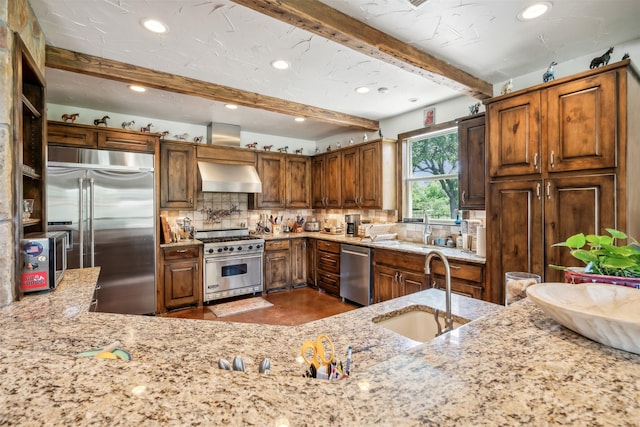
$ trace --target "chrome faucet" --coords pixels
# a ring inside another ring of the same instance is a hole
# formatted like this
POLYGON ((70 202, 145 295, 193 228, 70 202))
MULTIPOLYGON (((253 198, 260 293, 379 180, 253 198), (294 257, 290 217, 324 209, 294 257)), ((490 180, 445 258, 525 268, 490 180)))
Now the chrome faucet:
POLYGON ((425 265, 425 273, 430 275, 430 262, 432 258, 436 256, 440 258, 444 264, 446 281, 446 301, 445 328, 443 330, 439 321, 439 316, 440 310, 436 309, 435 312, 435 318, 438 330, 436 336, 439 336, 453 330, 453 320, 451 306, 451 274, 449 262, 444 254, 438 250, 431 250, 426 258, 425 265))

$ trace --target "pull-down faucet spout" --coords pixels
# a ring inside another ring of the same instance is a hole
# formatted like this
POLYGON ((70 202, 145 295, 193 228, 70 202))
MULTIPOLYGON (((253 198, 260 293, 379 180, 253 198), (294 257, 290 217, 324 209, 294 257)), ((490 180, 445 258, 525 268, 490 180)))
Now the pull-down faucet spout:
POLYGON ((453 330, 453 320, 451 308, 451 273, 449 263, 445 255, 440 250, 431 250, 426 258, 425 265, 425 273, 430 275, 430 262, 432 258, 436 257, 436 256, 442 260, 445 269, 446 287, 446 302, 445 327, 443 331, 439 321, 439 310, 435 309, 435 318, 438 329, 437 336, 444 334, 453 330))

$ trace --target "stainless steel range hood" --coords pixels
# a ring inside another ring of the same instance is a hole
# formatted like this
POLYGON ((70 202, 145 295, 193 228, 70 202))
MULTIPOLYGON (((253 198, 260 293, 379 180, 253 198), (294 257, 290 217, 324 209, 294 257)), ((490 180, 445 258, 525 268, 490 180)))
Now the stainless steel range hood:
POLYGON ((254 166, 248 165, 238 165, 199 161, 198 167, 202 183, 202 192, 225 192, 248 193, 262 193, 262 184, 254 166))

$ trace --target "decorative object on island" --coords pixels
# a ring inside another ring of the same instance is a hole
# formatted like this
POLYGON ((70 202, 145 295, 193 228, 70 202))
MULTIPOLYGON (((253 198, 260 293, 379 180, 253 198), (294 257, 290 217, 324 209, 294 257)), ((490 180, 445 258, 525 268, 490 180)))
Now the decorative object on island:
POLYGON ((565 282, 570 283, 585 283, 592 282, 607 283, 640 288, 640 245, 638 241, 615 229, 607 228, 608 235, 601 236, 592 234, 586 236, 582 233, 571 236, 564 242, 557 243, 552 246, 564 246, 571 249, 571 255, 584 263, 587 266, 581 269, 551 265, 552 268, 560 269, 565 271, 565 282), (630 243, 624 246, 616 246, 616 239, 629 239, 630 243), (583 249, 586 245, 590 249, 583 249))
POLYGON ((607 65, 608 64, 610 59, 610 55, 613 53, 614 49, 613 47, 610 47, 603 55, 599 57, 593 58, 590 64, 590 69, 598 68, 598 67, 607 65))
POLYGON ((94 119, 94 125, 96 126, 100 126, 98 125, 103 124, 106 128, 107 126, 107 119, 111 119, 110 118, 109 116, 104 116, 100 119, 94 119))
POLYGON ((480 102, 478 102, 468 107, 471 115, 476 114, 479 112, 480 104, 480 102))
POLYGON ((541 277, 536 274, 525 272, 507 272, 505 275, 505 279, 506 305, 509 305, 525 297, 526 297, 526 289, 530 286, 541 282, 541 277))
POLYGON ((126 121, 122 123, 122 129, 126 129, 129 130, 133 129, 134 124, 135 126, 135 121, 126 121))
POLYGON ((141 128, 141 132, 151 132, 151 127, 152 129, 153 125, 154 124, 150 123, 146 126, 141 128))
POLYGON ((264 151, 271 151, 271 147, 272 149, 273 145, 266 145, 264 146, 263 147, 264 151))
POLYGON ((543 82, 548 82, 555 79, 554 73, 554 66, 558 65, 556 61, 552 61, 549 65, 546 71, 543 75, 543 82))
POLYGON ((194 143, 202 143, 204 137, 202 136, 196 136, 198 137, 194 137, 193 140, 194 143))
POLYGON ((63 114, 61 118, 62 118, 63 122, 67 123, 67 120, 70 120, 73 124, 79 115, 79 113, 74 113, 72 114, 63 114))
POLYGON ((513 86, 512 79, 510 79, 502 86, 501 91, 501 95, 505 95, 511 93, 513 89, 513 86))
POLYGON ((424 110, 424 126, 430 126, 434 124, 435 124, 435 107, 430 107, 424 110))

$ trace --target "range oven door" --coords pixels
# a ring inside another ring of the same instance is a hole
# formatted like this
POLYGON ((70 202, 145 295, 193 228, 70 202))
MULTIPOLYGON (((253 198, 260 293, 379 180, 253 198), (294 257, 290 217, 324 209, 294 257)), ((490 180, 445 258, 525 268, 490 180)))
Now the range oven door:
POLYGON ((204 279, 204 301, 207 301, 258 292, 262 292, 263 287, 262 258, 262 254, 235 256, 217 258, 205 258, 204 279))

